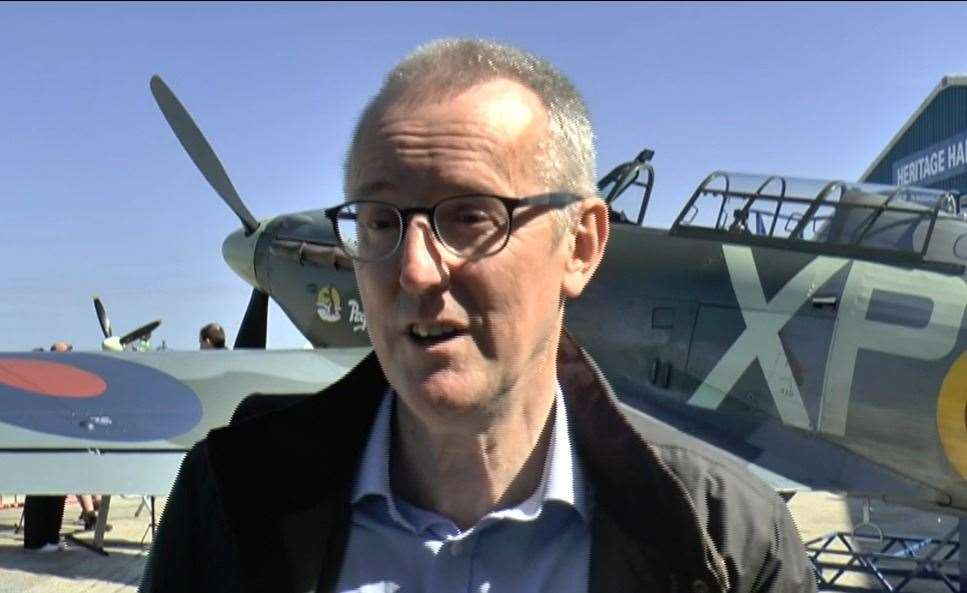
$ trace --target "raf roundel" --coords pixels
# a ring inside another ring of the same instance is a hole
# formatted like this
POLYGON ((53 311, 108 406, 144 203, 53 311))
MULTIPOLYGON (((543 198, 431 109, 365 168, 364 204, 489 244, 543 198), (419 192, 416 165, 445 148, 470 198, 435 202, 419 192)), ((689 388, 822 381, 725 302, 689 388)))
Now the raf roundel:
POLYGON ((99 376, 84 370, 65 364, 43 360, 14 359, 0 359, 0 381, 9 387, 40 395, 64 398, 82 398, 97 397, 104 393, 107 387, 105 381, 99 376))
POLYGON ((112 357, 81 353, 54 355, 43 353, 0 356, 0 422, 35 431, 62 436, 103 441, 134 442, 170 438, 190 431, 202 417, 202 404, 192 389, 167 374, 143 365, 112 357))
POLYGON ((937 426, 939 435, 948 459, 961 476, 967 478, 967 353, 960 356, 952 365, 944 379, 938 400, 937 411, 937 426))

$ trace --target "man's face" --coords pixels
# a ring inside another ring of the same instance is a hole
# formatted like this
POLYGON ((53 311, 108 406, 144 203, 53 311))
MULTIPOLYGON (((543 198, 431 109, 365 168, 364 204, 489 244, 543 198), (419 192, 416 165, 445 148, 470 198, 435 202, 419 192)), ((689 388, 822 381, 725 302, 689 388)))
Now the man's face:
MULTIPOLYGON (((408 220, 402 245, 393 257, 377 263, 356 262, 355 268, 372 343, 388 379, 410 409, 422 418, 472 418, 474 411, 487 413, 502 404, 501 394, 542 372, 546 373, 556 351, 560 324, 560 298, 568 240, 557 240, 554 218, 545 207, 516 210, 509 240, 501 252, 477 260, 463 260, 438 243, 425 216, 419 214, 408 220), (428 331, 444 335, 422 338, 416 333, 428 331)), ((356 156, 360 174, 349 184, 350 199, 375 199, 402 207, 431 206, 450 196, 478 193, 521 198, 555 189, 543 186, 536 171, 535 158, 547 125, 547 114, 536 96, 513 81, 497 80, 474 86, 455 97, 432 102, 394 101, 375 117, 362 136, 356 156)))

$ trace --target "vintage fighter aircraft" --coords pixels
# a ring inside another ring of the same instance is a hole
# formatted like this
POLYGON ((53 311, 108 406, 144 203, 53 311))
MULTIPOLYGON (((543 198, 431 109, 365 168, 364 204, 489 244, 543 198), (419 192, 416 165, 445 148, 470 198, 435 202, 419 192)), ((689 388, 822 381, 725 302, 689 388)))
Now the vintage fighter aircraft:
MULTIPOLYGON (((567 327, 599 362, 624 402, 648 421, 661 422, 742 458, 777 488, 790 491, 808 488, 848 492, 948 512, 967 509, 967 383, 962 329, 966 303, 967 227, 956 196, 932 190, 715 172, 702 182, 669 230, 641 227, 655 177, 648 150, 601 179, 600 190, 612 206, 612 237, 604 263, 585 294, 567 307, 567 327), (636 185, 645 189, 632 221, 616 204, 636 185)), ((318 209, 250 224, 227 238, 223 251, 230 266, 257 291, 270 294, 312 343, 321 347, 365 345, 366 323, 349 261, 340 254, 331 224, 318 209)), ((170 116, 169 120, 190 154, 204 141, 170 116)), ((231 205, 237 197, 213 180, 213 185, 231 205)), ((215 158, 192 155, 201 169, 215 158)))
MULTIPOLYGON (((842 491, 945 512, 967 511, 967 358, 963 358, 965 335, 967 228, 957 196, 928 190, 714 172, 700 184, 670 229, 642 228, 654 178, 648 150, 601 179, 600 191, 612 207, 612 238, 604 263, 584 295, 568 305, 566 326, 598 361, 636 422, 727 452, 782 491, 813 489, 842 491), (617 206, 626 203, 636 187, 644 190, 633 220, 617 206)), ((249 393, 314 392, 338 378, 369 351, 366 324, 350 261, 340 250, 331 223, 320 209, 259 220, 246 208, 210 146, 172 91, 156 76, 150 87, 168 123, 204 176, 243 223, 223 244, 224 259, 254 290, 237 340, 235 352, 3 354, 0 362, 0 490, 10 492, 98 492, 167 494, 184 451, 213 427, 226 423, 240 400, 249 393), (263 351, 269 295, 317 350, 296 352, 263 351), (37 470, 58 455, 58 472, 37 470)))
POLYGON ((102 343, 102 349, 109 351, 123 351, 126 346, 132 345, 143 339, 148 338, 155 329, 160 326, 161 320, 155 320, 144 325, 122 336, 115 336, 105 307, 103 303, 99 297, 95 296, 93 298, 95 310, 101 330, 104 336, 102 343))

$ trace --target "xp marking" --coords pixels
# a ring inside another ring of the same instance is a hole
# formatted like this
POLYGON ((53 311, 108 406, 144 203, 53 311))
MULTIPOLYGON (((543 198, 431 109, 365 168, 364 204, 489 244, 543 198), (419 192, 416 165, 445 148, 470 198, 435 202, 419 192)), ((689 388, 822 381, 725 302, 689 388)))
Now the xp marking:
POLYGON ((922 360, 935 360, 947 356, 955 346, 967 303, 967 286, 961 278, 920 270, 904 270, 885 265, 856 260, 852 265, 846 283, 828 361, 821 402, 819 430, 842 436, 846 431, 848 404, 852 391, 856 360, 861 349, 922 360), (867 318, 877 290, 920 298, 931 303, 928 322, 921 327, 886 322, 867 318))
POLYGON ((808 429, 812 427, 778 333, 817 287, 822 286, 849 261, 835 258, 816 257, 781 288, 771 301, 766 301, 751 249, 743 246, 723 245, 723 252, 737 300, 746 328, 718 362, 689 400, 689 404, 712 409, 717 408, 747 368, 758 359, 774 402, 784 424, 808 429))

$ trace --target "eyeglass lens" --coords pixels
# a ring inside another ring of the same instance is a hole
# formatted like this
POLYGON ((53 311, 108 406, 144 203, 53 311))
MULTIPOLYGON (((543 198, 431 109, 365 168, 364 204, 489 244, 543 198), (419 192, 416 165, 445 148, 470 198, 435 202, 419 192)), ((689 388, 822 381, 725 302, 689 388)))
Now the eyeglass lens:
MULTIPOLYGON (((444 200, 438 203, 434 210, 434 225, 438 238, 445 247, 461 257, 478 257, 492 254, 499 250, 506 241, 509 230, 509 213, 501 200, 487 196, 462 196, 444 200)), ((387 204, 363 201, 345 205, 337 214, 338 233, 344 247, 352 257, 370 261, 382 259, 393 253, 401 241, 403 232, 403 221, 399 210, 387 204)))

